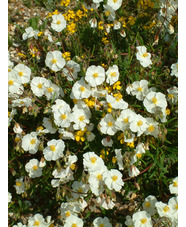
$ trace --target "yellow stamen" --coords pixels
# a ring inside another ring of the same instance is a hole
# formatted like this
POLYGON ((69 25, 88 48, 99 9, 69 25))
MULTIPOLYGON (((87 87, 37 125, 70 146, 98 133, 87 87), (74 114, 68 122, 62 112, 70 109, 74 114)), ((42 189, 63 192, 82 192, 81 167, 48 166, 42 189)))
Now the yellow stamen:
POLYGON ((128 123, 128 121, 129 123, 128 118, 124 118, 123 122, 124 120, 124 123, 128 123))
POLYGON ((148 201, 146 202, 145 203, 145 207, 147 208, 151 207, 151 205, 148 201))
POLYGON ((143 122, 141 120, 137 122, 138 127, 139 126, 142 126, 143 124, 143 122))
POLYGON ((50 146, 50 150, 54 152, 56 150, 55 145, 50 145, 49 148, 50 146))
POLYGON ((85 117, 83 115, 79 117, 79 121, 81 121, 85 120, 85 117))
POLYGON ((36 86, 40 89, 41 89, 43 85, 40 83, 36 86))
POLYGON ((102 175, 100 174, 98 174, 97 177, 98 180, 102 180, 102 175))
POLYGON ((109 17, 108 16, 110 15, 110 11, 105 11, 105 16, 109 17))
POLYGON ((20 187, 21 185, 21 183, 20 182, 16 182, 16 186, 20 187))
POLYGON ((147 52, 142 55, 144 57, 148 57, 148 56, 147 52))
POLYGON ((61 114, 63 115, 60 115, 60 117, 62 120, 66 119, 66 115, 65 114, 61 114))
POLYGON ((98 225, 100 226, 98 227, 104 227, 104 224, 102 223, 98 225))
POLYGON ((23 72, 19 72, 19 74, 18 72, 19 76, 23 77, 21 76, 23 76, 23 72))
POLYGON ((175 207, 176 210, 178 210, 178 204, 176 204, 175 207))
POLYGON ((67 211, 65 214, 66 217, 69 217, 70 215, 70 211, 67 211))
POLYGON ((158 98, 154 97, 153 96, 152 101, 155 105, 157 103, 157 99, 158 98))
POLYGON ((141 92, 143 90, 141 89, 143 88, 139 87, 138 86, 137 91, 141 92))
POLYGON ((116 74, 118 73, 114 72, 110 74, 112 77, 116 77, 118 75, 116 74))
POLYGON ((99 77, 98 76, 98 73, 94 73, 93 76, 95 78, 99 77))
POLYGON ((94 164, 96 163, 97 159, 96 157, 91 157, 90 160, 91 158, 91 163, 94 164))
POLYGON ((60 23, 61 25, 61 21, 59 20, 55 23, 59 25, 60 23))
POLYGON ((39 226, 40 224, 40 222, 39 221, 35 221, 34 224, 34 226, 39 226))
POLYGON ((152 124, 148 129, 149 132, 153 132, 154 130, 154 128, 152 124))
POLYGON ((72 227, 77 227, 77 225, 78 224, 74 223, 73 222, 72 227))
POLYGON ((81 92, 84 92, 85 91, 85 87, 83 86, 81 86, 80 89, 81 92))
POLYGON ((118 178, 118 176, 114 175, 112 178, 113 181, 116 181, 118 178))
POLYGON ((52 59, 51 63, 52 61, 52 64, 55 64, 57 61, 57 59, 52 59))
POLYGON ((38 168, 38 166, 36 164, 34 167, 33 165, 33 170, 37 170, 38 168))
POLYGON ((75 164, 71 164, 70 168, 73 170, 75 169, 75 164))
POLYGON ((169 211, 169 207, 167 206, 165 206, 163 210, 164 212, 168 212, 169 211))
POLYGON ((142 220, 141 218, 141 223, 144 224, 148 221, 146 220, 148 219, 144 218, 142 220))
POLYGON ((174 187, 178 187, 178 184, 175 180, 173 184, 174 187))
POLYGON ((30 142, 32 145, 36 143, 36 139, 32 139, 30 142))
POLYGON ((136 156, 139 160, 142 156, 142 154, 141 153, 137 153, 136 156))
POLYGON ((8 83, 10 86, 14 84, 14 81, 13 80, 9 80, 8 83))
POLYGON ((47 88, 47 92, 50 93, 54 90, 51 88, 47 88))
POLYGON ((107 124, 110 128, 111 126, 112 128, 113 124, 112 122, 108 122, 107 124))

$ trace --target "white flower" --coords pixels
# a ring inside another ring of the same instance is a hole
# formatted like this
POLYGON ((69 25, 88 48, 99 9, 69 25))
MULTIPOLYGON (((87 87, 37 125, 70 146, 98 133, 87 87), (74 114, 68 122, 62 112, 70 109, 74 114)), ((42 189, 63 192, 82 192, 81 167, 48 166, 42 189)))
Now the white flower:
POLYGON ((152 223, 150 214, 149 214, 145 211, 139 211, 135 213, 134 213, 132 217, 134 224, 135 227, 149 227, 153 226, 152 223))
POLYGON ((170 75, 173 76, 179 77, 178 76, 178 62, 175 63, 171 65, 171 70, 172 70, 170 75))
POLYGON ((88 181, 90 185, 91 186, 97 188, 103 183, 103 174, 107 169, 105 165, 102 165, 101 168, 97 169, 99 170, 91 171, 90 170, 89 175, 90 173, 88 181))
POLYGON ((29 217, 28 222, 28 227, 38 226, 41 227, 45 227, 49 226, 46 224, 44 219, 42 215, 38 213, 33 216, 34 217, 29 217))
POLYGON ((92 18, 89 22, 91 27, 94 28, 98 27, 97 26, 97 19, 96 18, 92 18))
POLYGON ((107 6, 108 5, 114 9, 115 11, 119 9, 120 8, 122 4, 122 0, 108 0, 107 2, 107 6))
POLYGON ((116 65, 111 66, 113 67, 109 67, 109 68, 106 72, 107 77, 106 82, 110 84, 111 85, 118 81, 119 77, 119 73, 118 66, 116 65))
POLYGON ((113 144, 113 140, 109 137, 107 137, 103 139, 102 140, 101 142, 103 146, 108 147, 112 147, 113 144))
POLYGON ((25 151, 29 151, 30 154, 35 154, 37 152, 39 144, 39 141, 37 137, 37 133, 35 132, 31 132, 31 133, 24 136, 22 140, 22 147, 25 151))
POLYGON ((31 89, 34 94, 35 95, 39 97, 42 97, 40 96, 44 95, 44 93, 48 86, 49 88, 50 84, 48 80, 42 77, 34 77, 32 80, 30 86, 31 84, 31 89))
POLYGON ((173 182, 169 185, 169 189, 171 194, 178 194, 178 177, 176 177, 171 181, 173 182))
POLYGON ((132 216, 127 215, 126 218, 125 225, 128 227, 133 227, 134 225, 134 223, 131 217, 132 216))
POLYGON ((43 126, 47 129, 49 133, 54 134, 56 133, 57 129, 53 127, 52 122, 53 121, 49 118, 44 117, 43 120, 43 126))
POLYGON ((60 99, 56 99, 55 102, 56 104, 52 106, 52 111, 54 114, 59 112, 60 113, 64 112, 63 111, 63 110, 67 110, 70 111, 71 109, 69 105, 70 104, 67 104, 64 100, 60 99))
POLYGON ((109 21, 114 21, 115 17, 115 13, 114 9, 110 6, 108 5, 104 5, 104 11, 105 15, 109 21))
POLYGON ((140 46, 136 47, 137 49, 136 57, 138 61, 139 60, 141 65, 144 67, 150 67, 152 63, 151 59, 149 58, 151 58, 151 54, 149 53, 147 53, 147 48, 144 46, 140 46))
POLYGON ((23 177, 20 177, 18 180, 17 178, 14 186, 16 190, 16 193, 19 194, 24 193, 25 189, 25 186, 23 181, 23 177))
POLYGON ((132 165, 131 165, 128 170, 129 175, 130 177, 134 177, 138 176, 140 172, 136 166, 132 165))
POLYGON ((85 79, 92 87, 97 87, 95 86, 100 85, 104 82, 105 78, 105 71, 103 67, 99 66, 91 65, 93 66, 88 67, 88 70, 87 68, 85 79))
POLYGON ((64 204, 64 201, 61 205, 60 209, 62 218, 65 219, 72 215, 78 216, 77 215, 79 214, 74 211, 75 209, 74 208, 70 203, 66 202, 64 204))
POLYGON ((57 14, 59 15, 52 15, 52 20, 53 18, 51 25, 52 29, 53 29, 58 32, 61 32, 65 27, 66 29, 66 21, 63 15, 61 14, 57 14))
POLYGON ((148 81, 146 80, 143 80, 139 81, 135 81, 132 85, 132 89, 131 91, 132 95, 136 96, 137 99, 141 101, 144 100, 144 99, 148 92, 148 81))
POLYGON ((132 159, 130 165, 134 165, 132 164, 134 163, 139 159, 141 158, 143 153, 145 153, 144 144, 143 143, 139 143, 136 148, 135 150, 135 154, 132 159))
POLYGON ((118 130, 122 130, 123 131, 129 128, 130 117, 131 119, 132 117, 135 113, 132 110, 128 109, 124 109, 126 110, 122 110, 119 117, 116 120, 115 124, 118 130))
POLYGON ((15 66, 13 70, 14 70, 14 71, 18 77, 20 81, 22 84, 30 82, 31 70, 31 69, 23 64, 19 64, 15 66))
POLYGON ((62 53, 61 52, 56 50, 57 51, 49 51, 46 56, 45 63, 49 68, 56 72, 60 70, 64 67, 66 62, 65 63, 65 59, 62 57, 62 53))
POLYGON ((21 134, 23 130, 22 129, 18 123, 15 123, 14 127, 13 128, 14 133, 19 134, 21 134))
POLYGON ((82 77, 79 81, 75 81, 77 82, 73 85, 72 90, 71 97, 76 99, 80 99, 87 98, 91 95, 90 86, 87 84, 85 82, 83 78, 82 77))
POLYGON ((101 197, 97 197, 97 203, 103 207, 104 209, 109 210, 109 209, 113 209, 114 206, 115 208, 115 205, 112 200, 108 197, 107 196, 107 200, 104 196, 103 194, 101 199, 101 197))
POLYGON ((88 152, 84 154, 83 155, 83 163, 85 170, 87 170, 91 172, 96 170, 101 169, 103 168, 104 164, 103 160, 93 152, 88 152))
POLYGON ((157 202, 156 201, 155 206, 160 217, 166 217, 171 218, 171 214, 172 216, 171 211, 171 210, 168 204, 161 202, 157 202))
POLYGON ((101 119, 100 124, 101 128, 100 126, 100 131, 105 134, 112 135, 114 135, 116 133, 117 129, 115 127, 115 122, 111 114, 107 114, 104 116, 105 117, 101 119))
POLYGON ((21 86, 21 82, 18 77, 18 76, 14 70, 12 70, 12 71, 8 73, 8 90, 11 94, 15 94, 15 93, 20 95, 23 94, 24 89, 22 85, 21 86))
POLYGON ((139 114, 135 114, 137 115, 133 115, 131 119, 130 117, 130 126, 129 126, 132 132, 137 132, 137 136, 139 137, 141 135, 145 132, 147 128, 146 119, 139 114))
POLYGON ((88 124, 90 122, 88 114, 83 110, 85 109, 78 109, 74 111, 71 116, 71 121, 75 123, 73 126, 74 129, 77 130, 82 129, 83 131, 86 126, 86 124, 88 124))
POLYGON ((62 69, 64 70, 62 71, 64 75, 65 76, 66 76, 69 81, 72 81, 78 78, 77 77, 78 72, 80 72, 80 65, 72 60, 71 60, 66 63, 66 67, 62 69))
POLYGON ((83 220, 79 218, 74 215, 70 215, 66 220, 65 225, 64 223, 64 227, 83 227, 83 220))
POLYGON ((117 171, 119 170, 112 169, 109 171, 108 169, 107 171, 103 173, 103 179, 105 183, 110 190, 120 191, 122 187, 124 184, 123 179, 122 181, 122 176, 121 172, 117 171))
POLYGON ((154 119, 152 118, 146 118, 147 122, 146 120, 147 128, 145 132, 146 135, 151 135, 155 137, 156 138, 158 137, 159 131, 158 126, 158 122, 154 121, 154 119))
POLYGON ((115 152, 116 156, 114 157, 116 157, 119 168, 119 170, 123 170, 124 169, 123 164, 123 160, 122 162, 123 157, 121 153, 121 150, 123 149, 115 149, 115 152))
POLYGON ((76 199, 81 198, 87 196, 87 193, 89 189, 89 185, 82 182, 83 181, 78 182, 80 181, 74 181, 72 185, 72 191, 75 191, 73 192, 72 193, 73 199, 76 199))
POLYGON ((40 177, 42 174, 42 169, 43 168, 39 167, 39 161, 36 159, 31 159, 25 166, 26 171, 29 173, 29 177, 33 178, 40 177))
POLYGON ((57 85, 53 84, 50 80, 49 83, 48 82, 47 87, 44 91, 44 95, 46 96, 47 100, 52 100, 50 99, 56 98, 54 99, 58 98, 59 95, 62 88, 59 88, 57 85))
POLYGON ((12 195, 9 191, 8 193, 8 202, 9 204, 12 200, 12 195))
POLYGON ((112 227, 112 224, 110 223, 108 218, 106 217, 103 218, 99 217, 95 219, 94 219, 93 223, 93 227, 112 227))
POLYGON ((162 112, 165 111, 165 110, 167 106, 167 102, 165 96, 165 95, 160 92, 156 92, 152 91, 148 93, 145 98, 143 102, 144 105, 148 112, 153 113, 155 113, 157 109, 159 109, 160 108, 162 112))
POLYGON ((37 30, 33 30, 33 28, 31 27, 29 27, 25 29, 25 33, 23 33, 22 38, 23 40, 27 40, 26 39, 34 37, 36 39, 38 39, 38 35, 39 31, 37 30))
POLYGON ((93 2, 97 4, 98 3, 103 2, 103 0, 93 0, 93 2))
POLYGON ((60 140, 51 139, 53 140, 51 140, 47 143, 47 147, 43 150, 44 158, 48 161, 54 160, 55 161, 61 157, 63 156, 63 152, 65 148, 65 145, 63 141, 59 139, 60 140))
POLYGON ((172 214, 171 217, 172 220, 176 219, 174 220, 178 220, 178 197, 173 197, 171 198, 170 198, 168 202, 168 205, 170 208, 172 214))
POLYGON ((121 22, 115 20, 113 23, 113 29, 115 30, 119 30, 121 27, 121 22))
POLYGON ((122 99, 122 95, 120 94, 114 94, 114 98, 112 95, 107 95, 106 98, 107 102, 110 103, 111 107, 115 109, 123 109, 121 110, 126 109, 128 108, 128 103, 126 102, 122 99))
POLYGON ((167 88, 168 96, 168 100, 170 104, 177 104, 178 100, 178 88, 175 86, 172 87, 168 89, 167 88))
POLYGON ((21 107, 26 106, 27 107, 31 106, 32 100, 31 98, 27 97, 25 98, 24 98, 12 100, 12 107, 21 107))
POLYGON ((125 30, 122 30, 120 33, 120 34, 122 37, 126 37, 126 33, 125 30))
POLYGON ((24 225, 20 222, 15 225, 12 226, 14 227, 26 227, 28 226, 24 225))
POLYGON ((146 197, 142 205, 144 210, 148 212, 150 215, 154 215, 156 212, 155 204, 157 201, 156 197, 152 195, 148 195, 150 196, 146 197))

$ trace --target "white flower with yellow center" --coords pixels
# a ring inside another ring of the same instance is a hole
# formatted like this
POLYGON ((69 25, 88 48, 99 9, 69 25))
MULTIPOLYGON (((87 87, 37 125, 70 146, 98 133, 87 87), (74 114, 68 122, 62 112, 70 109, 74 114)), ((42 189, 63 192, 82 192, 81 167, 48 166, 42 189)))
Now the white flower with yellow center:
POLYGON ((122 0, 109 0, 107 1, 107 5, 108 5, 112 8, 114 9, 112 10, 116 10, 115 11, 119 9, 120 8, 122 4, 122 0))
POLYGON ((28 227, 34 227, 32 226, 42 227, 47 226, 47 222, 46 224, 45 221, 42 215, 38 213, 39 214, 35 214, 33 217, 29 217, 28 222, 28 227))
POLYGON ((23 94, 24 88, 21 83, 21 82, 18 77, 14 70, 12 70, 12 71, 8 73, 8 92, 12 94, 19 94, 19 95, 23 94))
POLYGON ((13 69, 17 76, 18 76, 19 80, 22 84, 30 82, 31 70, 31 69, 23 64, 19 64, 15 66, 14 69, 13 69))
POLYGON ((136 81, 132 83, 132 90, 131 92, 134 97, 135 95, 137 99, 141 101, 143 101, 148 92, 148 81, 146 80, 142 80, 140 81, 136 81))
POLYGON ((85 111, 83 110, 85 109, 78 109, 74 111, 73 112, 71 116, 71 121, 74 122, 73 128, 76 130, 82 129, 83 131, 84 129, 85 128, 87 124, 89 124, 90 121, 88 117, 89 117, 85 111))
POLYGON ((57 14, 59 15, 52 15, 52 19, 51 28, 56 31, 59 32, 60 32, 66 28, 66 21, 63 15, 61 14, 57 14))
POLYGON ((169 199, 168 204, 170 208, 172 215, 171 214, 171 219, 175 222, 179 221, 178 220, 178 197, 173 197, 169 199))
POLYGON ((114 135, 117 131, 117 130, 115 126, 115 122, 111 114, 107 114, 104 116, 105 117, 101 119, 100 124, 101 128, 100 126, 100 130, 103 134, 114 135))
POLYGON ((136 56, 137 60, 139 60, 141 65, 144 67, 150 67, 152 63, 151 59, 149 58, 151 58, 151 54, 149 53, 147 53, 147 48, 144 46, 140 46, 136 47, 137 51, 136 56))
POLYGON ((56 99, 55 101, 56 105, 55 103, 52 107, 52 110, 53 114, 56 113, 61 112, 59 113, 63 112, 64 109, 70 111, 71 109, 69 105, 70 104, 67 104, 64 100, 60 99, 56 99))
POLYGON ((101 85, 105 80, 105 69, 103 67, 99 66, 91 65, 93 66, 88 67, 87 71, 86 72, 85 80, 91 85, 89 86, 96 87, 97 85, 101 85))
POLYGON ((51 100, 51 99, 55 98, 55 99, 59 97, 60 91, 60 89, 63 89, 58 87, 58 86, 50 81, 49 82, 46 87, 44 91, 44 95, 46 96, 47 100, 51 100))
POLYGON ((111 85, 112 85, 116 82, 118 81, 119 77, 119 73, 118 66, 116 65, 111 66, 113 67, 109 67, 109 68, 106 72, 107 77, 106 82, 110 84, 111 85))
POLYGON ((172 182, 169 186, 170 193, 172 194, 176 194, 177 196, 178 192, 178 177, 175 177, 172 181, 172 182))
POLYGON ((40 177, 42 174, 42 169, 43 168, 39 167, 39 161, 36 159, 31 159, 25 166, 25 170, 28 172, 29 176, 29 177, 33 178, 40 177))
POLYGON ((158 124, 159 126, 158 122, 154 121, 154 119, 152 118, 146 118, 147 122, 146 121, 147 127, 147 128, 145 132, 146 135, 151 135, 155 137, 156 138, 158 137, 159 131, 158 124))
POLYGON ((162 112, 164 112, 167 106, 167 102, 165 96, 165 95, 160 92, 158 92, 150 91, 146 96, 143 102, 143 104, 147 110, 147 111, 151 113, 155 113, 157 109, 158 111, 160 108, 162 112))
POLYGON ((39 96, 37 97, 42 97, 40 96, 44 95, 44 92, 47 87, 49 87, 49 81, 46 79, 42 77, 34 77, 32 80, 30 86, 31 84, 31 89, 34 95, 39 96))
POLYGON ((124 109, 126 110, 122 110, 119 117, 116 120, 115 124, 117 129, 120 130, 124 131, 124 130, 128 129, 130 124, 129 125, 130 119, 131 117, 132 119, 132 115, 135 114, 132 110, 128 109, 124 109))
POLYGON ((56 50, 57 51, 49 51, 46 56, 45 62, 46 66, 47 66, 52 70, 56 72, 60 70, 64 67, 66 63, 64 57, 63 59, 62 54, 61 52, 56 50))
POLYGON ((133 156, 131 160, 130 165, 132 165, 139 159, 140 159, 145 152, 144 145, 143 143, 139 143, 136 147, 134 156, 133 156))
POLYGON ((87 193, 89 189, 89 185, 84 183, 81 181, 74 181, 72 185, 72 193, 73 199, 75 199, 82 198, 87 196, 87 193))
POLYGON ((169 75, 173 76, 178 77, 178 62, 171 65, 171 74, 169 75))
POLYGON ((107 169, 105 165, 101 165, 103 166, 99 169, 94 171, 91 171, 89 177, 88 181, 91 187, 93 187, 98 188, 102 183, 102 186, 104 182, 103 181, 103 174, 107 169))
POLYGON ((156 212, 155 204, 157 201, 156 197, 152 195, 148 195, 150 196, 146 197, 142 205, 144 210, 148 212, 150 215, 154 215, 157 211, 156 212))
POLYGON ((72 89, 71 98, 75 99, 79 99, 88 98, 91 94, 90 86, 87 84, 85 82, 83 78, 82 77, 79 81, 75 81, 77 82, 73 85, 72 89))
POLYGON ((24 177, 23 176, 18 179, 16 179, 14 187, 15 187, 16 191, 17 195, 18 194, 24 193, 25 189, 25 185, 23 181, 24 177))
POLYGON ((167 98, 170 104, 175 104, 173 105, 177 104, 178 100, 178 87, 174 86, 168 89, 167 90, 168 93, 167 98))
POLYGON ((28 97, 27 97, 25 98, 24 98, 12 100, 12 107, 21 107, 26 106, 27 107, 31 106, 32 103, 32 99, 28 97))
POLYGON ((113 8, 108 5, 103 5, 104 9, 104 13, 107 18, 107 20, 112 21, 114 21, 115 17, 115 12, 113 8))
POLYGON ((146 211, 139 211, 135 213, 134 213, 132 217, 134 224, 134 226, 139 227, 150 227, 154 226, 152 224, 150 213, 149 215, 146 211))
POLYGON ((164 217, 171 218, 172 213, 169 205, 165 203, 161 202, 157 202, 156 201, 155 206, 160 217, 164 217))
POLYGON ((64 223, 64 227, 83 227, 83 220, 82 219, 75 216, 76 215, 73 215, 69 216, 66 220, 65 225, 64 223))
POLYGON ((65 145, 63 141, 59 139, 60 140, 51 139, 53 140, 51 140, 47 143, 47 147, 43 150, 44 158, 48 161, 54 160, 55 161, 64 155, 63 152, 65 148, 65 145))
POLYGON ((110 95, 108 95, 107 94, 106 99, 109 104, 111 108, 118 109, 123 109, 121 110, 126 109, 128 108, 128 103, 126 102, 122 99, 122 95, 120 94, 114 94, 114 96, 110 95))
POLYGON ((139 137, 141 135, 146 131, 147 127, 146 121, 147 121, 146 119, 139 114, 135 114, 137 115, 133 115, 131 119, 130 117, 130 126, 129 126, 132 132, 137 132, 137 136, 139 137))
POLYGON ((102 169, 104 165, 103 159, 102 161, 102 158, 101 158, 93 152, 88 152, 84 154, 83 157, 83 163, 85 170, 88 170, 90 172, 97 171, 95 170, 102 169))
POLYGON ((37 133, 35 132, 31 132, 31 133, 24 136, 22 140, 22 146, 21 144, 22 148, 26 151, 29 151, 30 154, 34 154, 38 151, 39 141, 37 137, 37 133))
POLYGON ((115 169, 110 169, 112 170, 108 170, 103 173, 103 179, 107 187, 111 190, 120 191, 122 187, 123 185, 124 187, 124 183, 122 179, 122 173, 115 169))
POLYGON ((77 215, 79 214, 75 212, 74 211, 74 207, 67 202, 62 202, 64 203, 61 203, 60 211, 61 213, 62 219, 65 219, 72 215, 78 216, 77 215))
POLYGON ((93 227, 112 227, 112 225, 107 217, 102 218, 100 217, 96 217, 98 218, 94 219, 93 223, 93 227))

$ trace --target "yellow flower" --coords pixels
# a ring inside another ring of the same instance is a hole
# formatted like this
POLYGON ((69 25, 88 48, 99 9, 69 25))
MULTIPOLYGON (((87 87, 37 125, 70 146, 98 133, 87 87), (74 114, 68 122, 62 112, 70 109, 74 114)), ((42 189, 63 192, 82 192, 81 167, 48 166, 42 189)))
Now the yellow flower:
POLYGON ((70 55, 71 57, 71 53, 69 52, 65 52, 63 53, 62 54, 63 58, 67 61, 71 60, 70 55))
POLYGON ((99 22, 98 23, 98 28, 99 30, 103 30, 103 22, 101 21, 99 22))
POLYGON ((62 6, 68 6, 70 4, 70 0, 62 0, 60 4, 62 6))

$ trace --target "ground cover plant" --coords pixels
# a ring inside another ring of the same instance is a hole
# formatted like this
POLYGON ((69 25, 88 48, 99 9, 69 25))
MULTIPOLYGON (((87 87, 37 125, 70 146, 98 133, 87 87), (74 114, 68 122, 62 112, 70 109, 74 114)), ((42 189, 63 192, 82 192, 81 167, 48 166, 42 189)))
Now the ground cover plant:
MULTIPOLYGON (((178 53, 177 49, 178 41, 178 2, 174 0, 87 0, 60 0, 25 0, 21 3, 27 8, 32 10, 36 7, 46 14, 40 17, 38 13, 33 14, 26 22, 19 22, 9 12, 9 25, 15 25, 15 32, 13 36, 9 34, 8 78, 9 174, 9 190, 8 195, 9 217, 9 226, 54 226, 77 227, 85 226, 102 227, 122 227, 178 226, 178 137, 178 53)), ((24 14, 23 10, 16 13, 18 17, 24 14)))

